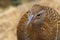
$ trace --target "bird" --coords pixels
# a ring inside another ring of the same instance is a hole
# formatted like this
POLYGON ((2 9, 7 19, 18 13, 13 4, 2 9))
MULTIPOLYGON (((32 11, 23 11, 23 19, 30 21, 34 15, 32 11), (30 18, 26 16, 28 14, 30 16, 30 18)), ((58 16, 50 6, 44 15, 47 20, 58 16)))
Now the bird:
POLYGON ((17 40, 57 40, 57 29, 58 31, 57 27, 58 29, 57 24, 57 23, 60 19, 60 16, 57 11, 53 8, 48 6, 44 6, 39 4, 36 4, 32 5, 32 6, 21 18, 18 24, 17 29, 17 40))

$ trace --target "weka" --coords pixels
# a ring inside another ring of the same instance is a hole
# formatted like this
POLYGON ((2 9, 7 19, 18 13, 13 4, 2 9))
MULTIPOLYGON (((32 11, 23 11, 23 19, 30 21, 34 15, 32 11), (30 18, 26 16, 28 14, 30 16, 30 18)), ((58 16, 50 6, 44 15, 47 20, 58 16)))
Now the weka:
POLYGON ((24 14, 19 22, 17 29, 17 40, 57 40, 57 23, 60 19, 60 16, 56 10, 50 7, 46 6, 42 6, 38 4, 34 4, 30 10, 24 14))

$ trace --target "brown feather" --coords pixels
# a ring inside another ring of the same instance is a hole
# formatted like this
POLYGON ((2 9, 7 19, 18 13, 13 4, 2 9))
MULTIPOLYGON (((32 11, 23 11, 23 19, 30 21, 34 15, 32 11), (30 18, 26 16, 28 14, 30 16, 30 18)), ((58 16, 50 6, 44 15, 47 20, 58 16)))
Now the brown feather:
POLYGON ((47 14, 46 14, 45 20, 44 20, 43 24, 40 24, 40 27, 38 27, 38 25, 37 25, 37 28, 35 27, 36 25, 33 24, 33 23, 30 23, 30 25, 28 27, 26 27, 26 23, 28 21, 28 13, 26 13, 22 16, 21 20, 20 20, 17 28, 17 38, 18 40, 55 40, 56 39, 56 31, 57 31, 57 21, 59 21, 60 20, 60 15, 58 14, 58 12, 56 12, 56 10, 54 10, 54 9, 47 6, 39 6, 39 5, 37 6, 37 5, 35 5, 36 7, 33 6, 32 8, 33 8, 32 11, 33 13, 37 13, 38 11, 40 11, 40 10, 46 10, 46 12, 47 14), (37 7, 37 10, 36 10, 37 7), (36 30, 37 29, 37 30, 36 30))

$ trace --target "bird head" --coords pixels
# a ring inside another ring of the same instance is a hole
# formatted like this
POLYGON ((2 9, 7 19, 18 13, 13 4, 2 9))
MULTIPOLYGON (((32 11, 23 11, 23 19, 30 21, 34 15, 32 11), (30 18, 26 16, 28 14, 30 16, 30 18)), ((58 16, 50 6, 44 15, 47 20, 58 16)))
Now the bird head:
POLYGON ((27 27, 30 23, 37 24, 43 23, 44 20, 46 15, 45 14, 46 10, 42 9, 42 7, 40 5, 36 4, 34 5, 33 5, 31 9, 30 9, 28 13, 30 14, 28 17, 27 27))

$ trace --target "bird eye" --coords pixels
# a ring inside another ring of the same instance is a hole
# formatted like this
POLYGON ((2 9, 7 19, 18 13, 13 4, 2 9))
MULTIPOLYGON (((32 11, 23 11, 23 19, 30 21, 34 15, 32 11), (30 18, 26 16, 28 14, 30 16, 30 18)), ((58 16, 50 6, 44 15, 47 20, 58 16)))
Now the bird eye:
POLYGON ((37 14, 37 16, 40 16, 40 14, 37 14))

